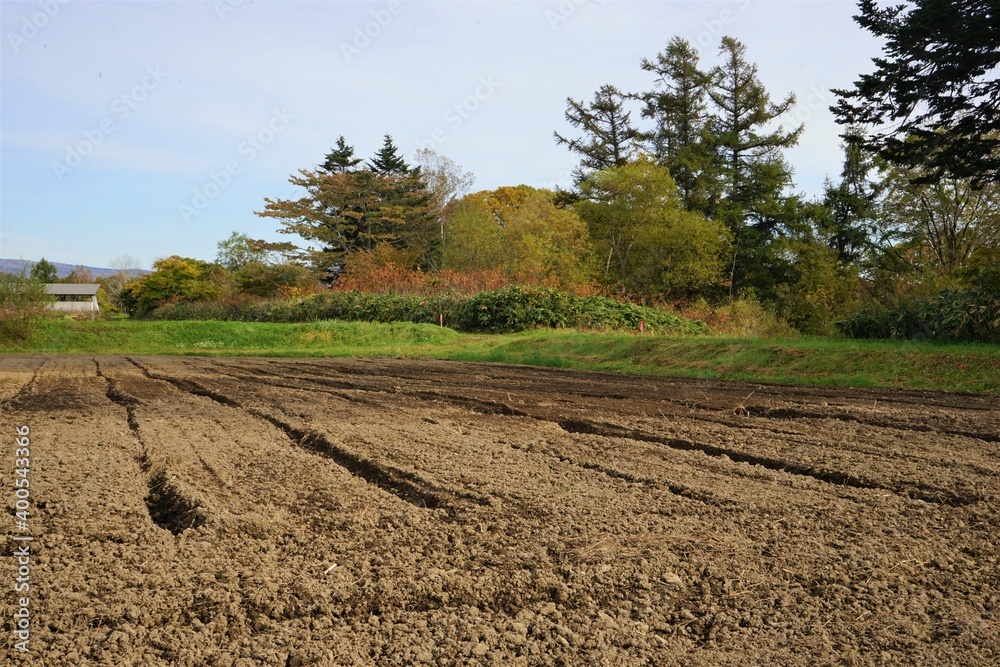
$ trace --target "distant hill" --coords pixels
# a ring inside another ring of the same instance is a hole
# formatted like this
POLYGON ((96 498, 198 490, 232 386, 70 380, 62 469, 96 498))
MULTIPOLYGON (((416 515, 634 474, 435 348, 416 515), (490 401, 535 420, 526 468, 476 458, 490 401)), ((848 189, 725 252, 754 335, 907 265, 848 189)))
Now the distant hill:
MULTIPOLYGON (((0 273, 11 273, 20 274, 23 269, 27 266, 27 271, 30 272, 30 267, 36 262, 31 260, 9 259, 0 258, 0 273)), ((105 277, 114 275, 118 273, 116 269, 86 266, 93 274, 95 278, 105 277)), ((57 268, 57 276, 61 278, 69 275, 77 265, 55 262, 50 262, 57 268)))

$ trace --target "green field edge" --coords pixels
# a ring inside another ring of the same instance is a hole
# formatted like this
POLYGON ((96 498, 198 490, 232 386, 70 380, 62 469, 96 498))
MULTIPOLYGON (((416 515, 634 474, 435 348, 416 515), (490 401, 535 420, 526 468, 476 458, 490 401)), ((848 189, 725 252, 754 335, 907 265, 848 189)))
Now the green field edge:
POLYGON ((202 321, 156 322, 124 320, 96 321, 44 321, 36 334, 23 343, 0 347, 0 354, 91 355, 155 355, 257 357, 400 357, 516 364, 639 375, 728 380, 805 386, 872 387, 994 393, 1000 390, 1000 346, 975 344, 940 344, 894 341, 864 341, 830 338, 740 339, 699 336, 656 336, 564 330, 537 330, 505 335, 469 334, 427 324, 348 322, 331 321, 289 324, 202 321))

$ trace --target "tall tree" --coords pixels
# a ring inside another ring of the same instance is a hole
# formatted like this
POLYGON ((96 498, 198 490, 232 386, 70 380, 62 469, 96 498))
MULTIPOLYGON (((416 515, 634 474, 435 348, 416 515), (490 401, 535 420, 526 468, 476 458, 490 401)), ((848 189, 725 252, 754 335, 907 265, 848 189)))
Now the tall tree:
POLYGON ((364 160, 354 157, 354 148, 346 144, 345 138, 342 134, 338 139, 335 147, 326 157, 321 169, 328 173, 343 173, 354 170, 364 160))
POLYGON ((282 225, 278 232, 297 235, 314 244, 299 250, 296 257, 311 263, 316 269, 328 271, 343 267, 356 251, 372 251, 380 242, 396 247, 409 247, 423 249, 428 228, 434 230, 434 218, 428 206, 428 195, 418 170, 402 173, 380 174, 367 169, 332 174, 303 170, 289 179, 292 184, 305 189, 305 196, 292 200, 265 199, 265 209, 256 215, 278 219, 282 225))
POLYGON ((751 261, 754 248, 768 244, 774 229, 775 211, 781 208, 781 193, 791 182, 791 169, 783 159, 782 150, 797 144, 803 125, 786 132, 781 126, 771 132, 766 128, 795 105, 795 97, 793 93, 775 104, 758 77, 758 66, 746 60, 746 47, 734 38, 724 36, 720 49, 723 62, 713 70, 709 95, 720 111, 714 119, 711 130, 719 152, 724 197, 719 211, 708 212, 725 220, 733 234, 734 242, 730 273, 731 294, 740 283, 739 269, 746 261, 751 261))
POLYGON ((400 154, 392 139, 391 135, 387 134, 384 137, 384 142, 382 147, 369 162, 368 166, 370 170, 380 175, 393 174, 404 174, 409 172, 410 168, 400 154))
MULTIPOLYGON (((828 212, 828 218, 825 226, 831 248, 836 251, 840 263, 845 265, 856 263, 872 246, 879 203, 883 189, 880 182, 869 178, 875 167, 875 159, 858 142, 848 139, 843 146, 845 156, 839 184, 826 183, 823 202, 828 212)), ((847 135, 853 138, 861 133, 860 128, 850 128, 847 135)))
POLYGON ((54 264, 50 262, 43 257, 38 262, 33 264, 30 271, 30 278, 37 281, 45 283, 54 283, 57 278, 57 270, 54 264))
POLYGON ((414 155, 414 160, 427 186, 428 205, 436 220, 438 237, 435 244, 435 251, 430 254, 430 264, 437 269, 440 262, 440 247, 446 241, 448 224, 450 217, 447 213, 450 206, 469 190, 475 179, 473 172, 465 172, 457 163, 429 148, 423 148, 414 155))
POLYGON ((1000 180, 1000 80, 996 73, 1000 63, 1000 8, 996 0, 916 0, 881 8, 875 0, 861 0, 855 21, 872 34, 886 39, 882 57, 873 59, 876 69, 872 74, 862 74, 852 90, 833 90, 840 98, 833 110, 841 124, 871 127, 871 134, 853 140, 903 168, 919 168, 922 182, 933 182, 947 176, 954 178, 969 178, 973 187, 1000 180))
POLYGON ((706 211, 709 205, 713 166, 713 148, 707 134, 710 120, 707 103, 708 87, 711 77, 699 68, 699 53, 690 43, 676 36, 654 60, 642 59, 641 68, 656 75, 654 90, 637 95, 644 103, 641 113, 642 117, 653 120, 653 128, 638 135, 660 164, 667 167, 678 187, 682 199, 688 209, 706 211))
POLYGON ((581 162, 573 174, 578 184, 591 172, 607 168, 625 166, 634 155, 636 148, 637 132, 631 121, 631 113, 624 108, 625 96, 613 85, 604 85, 595 93, 594 101, 588 104, 568 98, 565 118, 574 127, 582 130, 583 136, 575 139, 567 138, 555 131, 554 136, 558 145, 566 145, 569 150, 581 156, 581 162))

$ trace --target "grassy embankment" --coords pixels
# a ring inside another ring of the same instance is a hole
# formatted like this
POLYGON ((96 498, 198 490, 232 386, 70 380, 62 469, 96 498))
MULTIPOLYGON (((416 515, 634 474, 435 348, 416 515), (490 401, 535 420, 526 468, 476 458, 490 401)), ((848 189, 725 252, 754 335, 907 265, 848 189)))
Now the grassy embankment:
POLYGON ((183 322, 54 320, 43 322, 38 332, 21 345, 0 347, 0 352, 20 354, 72 354, 199 355, 293 357, 312 356, 363 356, 420 357, 526 364, 614 372, 732 379, 808 385, 869 386, 997 392, 1000 388, 1000 346, 960 345, 808 338, 767 340, 645 336, 557 330, 539 330, 507 335, 464 334, 431 325, 324 322, 301 324, 274 324, 203 321, 183 322))

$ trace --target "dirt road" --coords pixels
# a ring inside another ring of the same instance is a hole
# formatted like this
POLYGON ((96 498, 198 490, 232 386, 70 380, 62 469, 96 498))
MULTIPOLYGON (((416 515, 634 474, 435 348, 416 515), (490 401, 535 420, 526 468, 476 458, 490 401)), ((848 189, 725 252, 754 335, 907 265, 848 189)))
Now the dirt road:
POLYGON ((393 360, 296 360, 112 357, 0 357, 0 424, 4 445, 2 488, 7 536, 32 536, 32 542, 6 540, 0 558, 5 664, 62 665, 988 665, 1000 663, 1000 402, 996 396, 873 390, 812 389, 604 375, 512 366, 393 360), (17 552, 30 543, 30 653, 15 649, 17 552), (16 528, 15 428, 30 428, 30 508, 26 530, 16 528))

